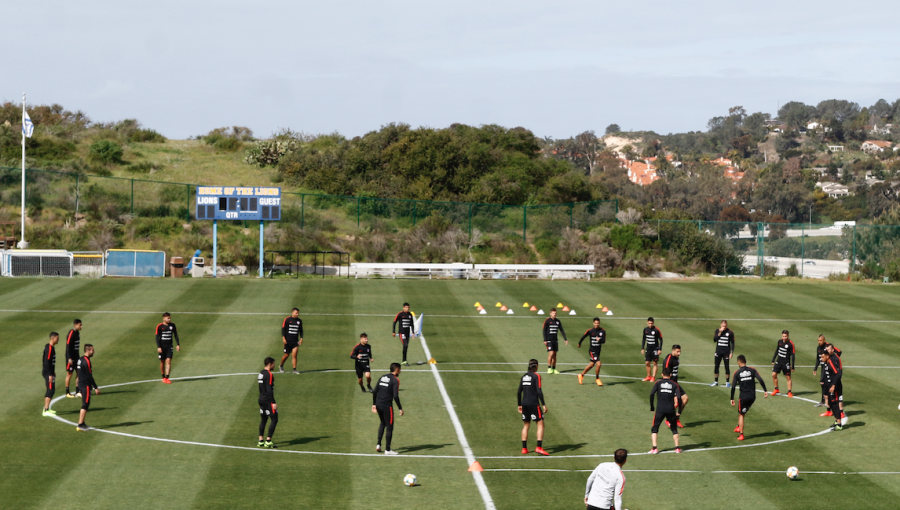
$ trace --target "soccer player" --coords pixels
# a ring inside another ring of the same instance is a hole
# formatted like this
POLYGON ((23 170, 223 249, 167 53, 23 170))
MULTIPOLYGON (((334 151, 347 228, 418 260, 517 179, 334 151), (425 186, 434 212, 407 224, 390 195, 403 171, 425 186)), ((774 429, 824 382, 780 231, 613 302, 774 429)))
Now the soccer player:
POLYGON ((772 360, 773 369, 772 370, 772 377, 774 388, 772 394, 776 395, 780 393, 778 386, 778 373, 780 372, 784 374, 787 380, 788 388, 788 397, 793 397, 792 390, 792 381, 791 374, 794 370, 795 366, 795 347, 793 343, 790 339, 788 330, 783 330, 781 339, 779 340, 774 354, 772 360))
POLYGON ((531 421, 535 421, 537 425, 537 446, 535 452, 541 455, 550 456, 542 447, 544 428, 543 418, 547 411, 542 390, 541 379, 537 372, 539 362, 535 359, 531 359, 528 364, 528 371, 521 378, 517 393, 518 409, 524 423, 522 431, 522 454, 528 454, 527 441, 531 421))
POLYGON ((735 339, 733 331, 728 328, 727 320, 722 320, 719 327, 714 334, 714 340, 716 347, 714 357, 715 368, 714 369, 714 383, 709 386, 713 387, 718 386, 719 372, 719 368, 722 361, 724 361, 726 380, 725 388, 729 386, 730 375, 729 360, 732 358, 735 346, 735 339))
MULTIPOLYGON (((73 327, 67 335, 65 352, 66 356, 66 398, 74 398, 81 395, 71 394, 69 390, 70 381, 75 370, 76 363, 79 358, 80 332, 83 326, 80 319, 73 320, 73 327)), ((76 388, 78 386, 76 373, 76 388)))
POLYGON ((643 380, 653 382, 656 378, 658 367, 658 362, 663 343, 662 335, 659 329, 655 327, 653 317, 648 317, 647 322, 648 326, 643 330, 642 337, 642 346, 641 353, 645 358, 645 363, 647 375, 643 380), (650 366, 652 361, 653 365, 652 376, 650 366))
POLYGON ((580 348, 584 339, 590 336, 590 351, 589 349, 590 362, 578 376, 579 384, 583 384, 583 380, 584 376, 592 367, 596 367, 595 375, 596 377, 596 383, 599 387, 603 385, 599 377, 599 371, 602 364, 599 358, 602 346, 606 340, 606 330, 600 327, 600 319, 596 316, 593 320, 593 327, 585 332, 579 341, 577 345, 580 348))
MULTIPOLYGON (((390 373, 385 375, 380 378, 373 392, 373 401, 372 412, 379 416, 380 422, 376 452, 382 452, 382 440, 386 431, 384 455, 397 455, 398 453, 392 450, 391 446, 394 422, 393 402, 396 402, 400 416, 405 415, 399 398, 399 375, 401 371, 401 365, 395 362, 390 365, 390 373)), ((404 308, 408 308, 408 303, 404 308)))
MULTIPOLYGON (((822 354, 826 352, 826 339, 824 335, 820 334, 817 340, 817 349, 816 360, 814 368, 813 375, 817 375, 822 354)), ((825 374, 823 365, 823 371, 820 377, 820 382, 822 395, 819 403, 815 404, 815 407, 822 407, 826 406, 826 401, 827 389, 824 380, 825 374)), ((830 416, 830 410, 819 416, 830 416)))
POLYGON ((155 337, 160 365, 160 369, 163 383, 167 384, 171 384, 170 376, 173 353, 173 338, 176 345, 175 350, 180 351, 180 341, 175 324, 171 322, 171 317, 169 312, 162 313, 162 322, 156 326, 155 337))
POLYGON ((78 359, 76 363, 77 379, 77 386, 78 394, 82 395, 82 404, 79 416, 79 421, 76 427, 76 431, 86 431, 90 429, 85 423, 86 413, 90 405, 90 390, 94 390, 95 395, 99 395, 100 391, 93 377, 92 370, 92 366, 90 358, 94 355, 94 349, 92 344, 85 344, 84 356, 78 359))
POLYGON ((413 335, 415 325, 413 316, 410 312, 410 307, 409 303, 403 303, 402 311, 396 315, 392 327, 392 336, 399 336, 402 344, 402 365, 409 366, 407 359, 407 353, 410 339, 413 335), (399 322, 399 332, 396 330, 399 322))
POLYGON ((49 336, 49 343, 45 345, 42 357, 42 375, 45 380, 45 401, 42 412, 42 416, 52 416, 57 414, 55 411, 49 408, 51 400, 55 392, 55 380, 56 374, 55 369, 56 357, 55 346, 58 344, 59 336, 57 332, 51 332, 49 336))
POLYGON ((829 354, 826 352, 821 355, 820 359, 824 367, 825 375, 825 385, 828 389, 827 402, 835 419, 832 430, 838 431, 842 430, 844 422, 844 418, 841 407, 843 401, 842 388, 842 363, 839 357, 835 354, 829 354))
POLYGON ((258 375, 259 396, 258 400, 261 418, 259 429, 258 447, 270 448, 276 448, 272 439, 278 420, 277 404, 274 397, 274 377, 272 371, 274 367, 275 360, 269 356, 264 359, 264 369, 258 375), (266 424, 270 417, 272 422, 269 424, 268 433, 264 440, 264 435, 266 424))
POLYGON ((745 416, 755 401, 756 395, 756 380, 758 380, 764 391, 764 398, 768 398, 768 393, 764 382, 761 376, 756 369, 746 366, 746 357, 740 354, 737 359, 739 368, 734 374, 731 391, 731 406, 735 405, 734 398, 735 390, 739 385, 740 389, 738 403, 738 424, 734 432, 739 433, 737 440, 744 441, 744 433, 745 416))
MULTIPOLYGON (((680 408, 680 415, 683 415, 685 409, 689 399, 688 396, 678 383, 678 376, 680 360, 681 348, 680 344, 674 344, 670 354, 664 359, 664 369, 669 367, 670 375, 670 379, 677 385, 678 385, 681 392, 681 396, 679 400, 676 400, 676 406, 680 408)), ((677 421, 677 425, 680 429, 684 427, 679 418, 677 421)), ((666 425, 670 425, 668 421, 666 425)))
POLYGON ((292 310, 290 316, 284 319, 282 327, 283 355, 280 362, 279 369, 280 373, 284 373, 283 365, 290 354, 292 360, 293 374, 299 374, 297 367, 297 358, 299 346, 302 345, 303 337, 303 328, 302 321, 299 317, 299 309, 295 307, 292 310))
POLYGON ((656 382, 650 394, 650 410, 655 412, 651 433, 652 448, 649 453, 658 454, 657 441, 659 427, 663 420, 667 422, 673 435, 676 453, 681 453, 679 442, 679 434, 677 424, 680 414, 676 406, 676 401, 681 401, 681 389, 677 384, 670 380, 671 373, 669 368, 664 367, 662 371, 663 379, 656 382), (654 408, 654 398, 657 394, 658 407, 654 408))
POLYGON ((556 364, 558 349, 558 334, 561 333, 564 339, 566 345, 568 345, 567 337, 560 320, 557 317, 557 312, 556 308, 551 308, 550 313, 550 317, 544 321, 543 328, 543 340, 548 352, 548 374, 557 374, 561 373, 556 368, 556 364))
POLYGON ((627 449, 617 449, 614 454, 614 462, 607 462, 599 464, 591 474, 588 479, 585 494, 585 502, 588 510, 622 510, 623 506, 622 499, 625 483, 625 478, 622 469, 627 460, 627 449))
POLYGON ((362 333, 359 339, 359 343, 352 349, 351 357, 355 362, 355 368, 358 379, 358 383, 363 393, 367 393, 363 383, 363 377, 365 377, 368 388, 368 392, 373 392, 371 384, 370 362, 374 359, 372 355, 372 349, 368 342, 368 338, 366 333, 362 333))
MULTIPOLYGON (((842 351, 830 343, 826 343, 825 350, 829 357, 830 358, 835 355, 837 356, 838 360, 842 366, 842 358, 841 360, 842 351)), ((846 425, 847 421, 846 413, 845 415, 844 411, 844 407, 843 400, 841 394, 841 398, 837 401, 841 411, 841 425, 846 425)), ((830 408, 826 416, 831 416, 833 415, 830 408)))

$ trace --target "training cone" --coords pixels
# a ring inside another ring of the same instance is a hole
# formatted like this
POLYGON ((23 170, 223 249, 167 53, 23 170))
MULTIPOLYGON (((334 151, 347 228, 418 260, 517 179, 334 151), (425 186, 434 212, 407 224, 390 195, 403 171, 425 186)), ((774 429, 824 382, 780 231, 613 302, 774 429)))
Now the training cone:
POLYGON ((514 314, 514 311, 511 309, 510 308, 507 312, 507 314, 514 314))
POLYGON ((482 315, 487 313, 485 309, 481 308, 479 312, 479 314, 483 314, 482 315))
POLYGON ((476 302, 474 306, 474 307, 478 308, 482 306, 480 303, 481 302, 476 302))
POLYGON ((601 304, 599 304, 595 307, 598 309, 604 308, 603 307, 603 305, 601 304))
POLYGON ((485 309, 481 306, 480 306, 478 307, 477 308, 478 311, 482 311, 485 309))
POLYGON ((558 303, 557 307, 560 308, 564 306, 562 303, 558 303))
POLYGON ((526 301, 523 305, 523 307, 528 308, 530 306, 526 301))
POLYGON ((538 315, 543 315, 545 314, 543 310, 542 309, 537 312, 538 315))
POLYGON ((472 463, 468 469, 469 472, 482 472, 483 468, 482 467, 478 461, 476 461, 472 463))
POLYGON ((613 312, 611 311, 607 311, 606 314, 608 316, 613 316, 613 312))
POLYGON ((537 311, 537 310, 536 306, 532 305, 529 310, 532 311, 537 311))
POLYGON ((603 312, 607 312, 610 310, 606 307, 603 307, 601 311, 603 312))
POLYGON ((509 309, 505 306, 501 306, 500 311, 506 311, 509 309))
POLYGON ((575 311, 573 310, 571 310, 569 314, 571 316, 577 315, 575 311))
POLYGON ((498 301, 495 305, 495 307, 499 307, 498 308, 502 306, 504 306, 499 302, 498 301))
POLYGON ((564 311, 569 311, 570 309, 568 308, 570 307, 564 306, 562 310, 562 311, 566 312, 564 311))
POLYGON ((428 364, 437 364, 436 360, 433 357, 429 359, 428 364))

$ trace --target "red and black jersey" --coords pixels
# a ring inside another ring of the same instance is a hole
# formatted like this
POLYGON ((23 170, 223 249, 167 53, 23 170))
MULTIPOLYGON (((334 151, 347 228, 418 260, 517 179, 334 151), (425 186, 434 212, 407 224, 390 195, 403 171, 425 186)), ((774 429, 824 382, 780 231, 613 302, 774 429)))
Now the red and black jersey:
POLYGON ((557 318, 547 318, 544 322, 542 330, 543 330, 543 342, 558 342, 558 334, 561 333, 565 341, 567 341, 567 337, 560 320, 557 318))
POLYGON ((731 400, 734 400, 735 389, 739 387, 740 391, 739 396, 741 400, 745 401, 750 400, 755 398, 756 386, 756 380, 758 380, 764 392, 767 391, 765 383, 758 371, 754 368, 748 366, 744 366, 735 371, 732 377, 731 400))
POLYGON ((404 334, 411 338, 414 327, 414 317, 410 312, 400 311, 395 317, 395 319, 392 325, 392 332, 404 334), (397 331, 398 327, 399 322, 399 331, 397 331))
POLYGON ((371 359, 372 361, 372 349, 370 344, 362 345, 364 344, 358 343, 353 349, 351 353, 351 358, 359 363, 363 363, 368 364, 371 359))
POLYGON ((795 347, 792 341, 789 339, 787 340, 779 340, 774 354, 771 362, 773 362, 783 366, 788 366, 793 370, 795 366, 795 353, 796 355, 795 347))
POLYGON ((727 356, 733 354, 735 346, 735 339, 733 331, 728 328, 721 332, 717 327, 714 334, 714 341, 716 344, 716 348, 715 352, 721 356, 727 356))
POLYGON ((656 382, 650 394, 650 405, 651 411, 655 410, 659 413, 664 414, 676 412, 675 404, 676 398, 680 403, 682 394, 681 390, 678 384, 669 379, 663 378, 656 382), (654 396, 658 396, 656 409, 654 409, 654 396))
POLYGON ((829 384, 837 384, 841 382, 842 374, 842 362, 839 356, 835 353, 829 357, 829 359, 824 363, 825 373, 824 381, 829 384))
POLYGON ((55 376, 55 368, 56 358, 55 347, 48 343, 44 348, 42 358, 42 374, 44 377, 51 376, 55 376))
POLYGON ((535 406, 545 404, 542 389, 542 384, 540 375, 529 371, 521 377, 517 393, 518 406, 535 406))
POLYGON ((396 402, 398 409, 402 410, 402 406, 399 397, 399 379, 394 375, 389 373, 380 377, 373 391, 373 405, 382 408, 392 407, 392 401, 396 402))
POLYGON ((259 404, 271 404, 275 403, 274 392, 274 375, 269 370, 265 369, 258 374, 259 398, 259 404))
POLYGON ((89 356, 84 356, 79 358, 76 364, 78 383, 78 388, 89 391, 91 388, 95 389, 98 387, 92 374, 92 364, 89 356))
POLYGON ((590 348, 591 352, 600 352, 602 346, 606 341, 606 331, 601 327, 588 329, 579 340, 578 344, 579 348, 585 338, 590 337, 590 348))
POLYGON ((679 357, 669 354, 664 361, 663 368, 668 367, 670 370, 670 379, 676 382, 678 381, 678 371, 680 362, 679 357))
POLYGON ((284 319, 282 327, 282 337, 290 343, 298 343, 299 338, 303 338, 303 327, 301 319, 290 316, 284 319))
POLYGON ((65 351, 67 359, 76 360, 79 358, 80 341, 80 332, 74 329, 71 329, 68 334, 66 340, 66 349, 65 351))
POLYGON ((155 331, 155 335, 156 343, 158 348, 172 348, 173 339, 180 347, 180 342, 175 324, 171 322, 167 324, 164 322, 158 324, 155 331))
POLYGON ((654 326, 655 327, 644 327, 642 334, 642 350, 649 351, 662 351, 663 340, 662 335, 660 330, 654 326))

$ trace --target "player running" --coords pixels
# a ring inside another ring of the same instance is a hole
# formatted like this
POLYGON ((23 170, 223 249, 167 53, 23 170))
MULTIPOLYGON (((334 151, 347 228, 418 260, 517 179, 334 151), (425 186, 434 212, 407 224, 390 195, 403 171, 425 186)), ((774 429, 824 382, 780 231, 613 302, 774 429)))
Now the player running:
MULTIPOLYGON (((83 326, 80 319, 73 320, 73 327, 67 335, 65 351, 66 359, 66 379, 65 377, 66 390, 65 397, 70 398, 80 397, 80 395, 70 393, 69 390, 70 381, 75 370, 76 363, 79 358, 80 332, 83 326)), ((76 387, 78 386, 76 373, 76 387)))
POLYGON ((156 326, 155 337, 160 365, 160 369, 162 377, 162 382, 166 384, 172 384, 170 379, 171 365, 173 354, 173 338, 176 345, 174 349, 180 352, 180 341, 175 324, 171 322, 171 317, 169 312, 163 312, 162 317, 163 321, 156 326))
POLYGON ((274 377, 272 371, 274 367, 275 360, 270 357, 264 358, 264 369, 258 375, 259 398, 258 399, 261 419, 259 429, 258 447, 270 448, 276 448, 272 439, 278 420, 277 404, 274 397, 274 377), (271 417, 271 423, 269 424, 268 433, 264 440, 264 434, 267 421, 271 417))
POLYGON ((543 341, 548 352, 548 374, 559 374, 560 372, 556 369, 556 365, 558 349, 558 334, 561 333, 564 339, 566 345, 568 345, 567 336, 560 321, 557 317, 557 312, 556 308, 551 308, 550 313, 550 317, 544 321, 542 335, 543 333, 543 341))
POLYGON ((768 398, 768 393, 764 382, 761 376, 756 369, 746 366, 746 357, 740 354, 737 359, 739 368, 734 374, 731 391, 731 406, 735 405, 734 395, 736 387, 740 387, 738 403, 738 424, 734 431, 739 434, 737 441, 744 441, 744 433, 745 416, 755 401, 756 395, 756 380, 758 380, 764 391, 764 398, 768 398))
POLYGON ((410 309, 409 303, 403 303, 402 311, 396 315, 392 327, 392 336, 396 336, 399 334, 402 345, 402 365, 409 366, 407 359, 407 353, 410 339, 414 335, 415 321, 410 309), (399 322, 399 332, 397 332, 397 326, 399 322))
POLYGON ((76 363, 77 378, 77 386, 78 394, 82 395, 82 404, 79 416, 79 421, 76 427, 76 431, 86 431, 90 429, 85 423, 86 413, 90 405, 90 390, 94 390, 95 395, 99 395, 100 391, 93 377, 92 370, 92 366, 90 358, 94 355, 94 347, 90 344, 85 344, 84 356, 78 359, 76 363))
POLYGON ((681 400, 681 389, 677 384, 670 380, 671 373, 669 368, 664 367, 662 372, 663 378, 656 382, 650 394, 650 410, 655 412, 651 433, 652 448, 649 453, 658 454, 657 441, 659 427, 664 419, 668 424, 673 435, 676 453, 681 453, 677 423, 680 415, 675 402, 681 400), (654 409, 654 398, 657 394, 658 407, 654 409))
POLYGON ((722 320, 719 327, 714 334, 714 341, 716 344, 714 359, 715 366, 714 371, 714 382, 709 386, 714 387, 718 386, 719 372, 719 368, 722 361, 724 361, 726 379, 725 388, 729 387, 730 374, 729 361, 732 358, 735 347, 735 339, 733 331, 728 328, 727 320, 722 320))
POLYGON ((366 333, 362 333, 359 339, 359 343, 352 349, 351 357, 355 362, 355 368, 358 379, 358 383, 363 393, 367 391, 363 384, 363 377, 365 377, 368 388, 368 392, 373 392, 371 384, 370 362, 374 359, 372 355, 372 349, 368 342, 368 338, 366 333))
POLYGON ((55 382, 56 374, 55 370, 56 356, 55 348, 59 339, 59 335, 55 332, 51 332, 49 336, 49 343, 45 345, 42 357, 42 375, 45 380, 45 401, 42 412, 42 416, 52 416, 57 414, 55 410, 50 409, 50 404, 55 391, 55 382))
MULTIPOLYGON (((676 400, 676 406, 680 408, 680 415, 683 415, 689 399, 688 396, 682 387, 678 383, 678 378, 681 350, 681 346, 677 344, 673 344, 671 352, 664 360, 664 369, 669 367, 670 373, 670 379, 677 385, 678 385, 681 392, 681 396, 679 400, 676 400)), ((684 427, 679 418, 677 421, 677 427, 682 428, 684 427)), ((667 426, 670 426, 667 420, 667 426)))
POLYGON ((537 371, 539 362, 535 359, 531 359, 528 364, 528 371, 521 378, 517 393, 518 410, 524 423, 522 431, 522 454, 528 454, 527 441, 531 421, 537 422, 537 446, 535 452, 541 455, 550 456, 542 447, 544 432, 544 415, 547 411, 542 390, 541 378, 537 371))
POLYGON ((663 343, 662 335, 659 329, 654 326, 654 321, 653 317, 648 317, 647 322, 648 326, 643 330, 642 337, 642 346, 641 353, 645 358, 645 364, 648 376, 642 380, 653 382, 656 378, 659 358, 663 343), (652 376, 650 366, 652 361, 653 365, 652 376))
POLYGON ((780 393, 778 386, 778 372, 783 373, 787 379, 788 389, 787 397, 793 397, 792 388, 792 381, 791 374, 794 370, 795 366, 795 347, 793 343, 790 339, 788 330, 783 330, 781 339, 779 340, 774 354, 772 360, 773 369, 772 370, 772 377, 774 388, 772 395, 776 395, 780 393))
POLYGON ((299 346, 302 345, 303 337, 303 328, 302 321, 299 317, 300 310, 295 307, 291 310, 291 315, 283 320, 282 330, 283 352, 279 367, 279 372, 284 373, 283 365, 290 354, 292 360, 293 374, 299 374, 297 367, 297 359, 299 346))
POLYGON ((843 400, 842 389, 842 363, 840 358, 835 354, 829 354, 827 351, 821 355, 820 359, 824 367, 825 377, 825 385, 828 389, 827 402, 834 417, 835 421, 831 428, 836 431, 842 430, 843 426, 846 422, 841 407, 843 400))
POLYGON ((593 320, 593 327, 585 332, 579 341, 577 345, 580 348, 584 339, 590 336, 590 351, 589 349, 590 362, 578 376, 579 384, 583 384, 583 380, 584 376, 592 367, 596 367, 595 375, 596 377, 596 385, 603 386, 602 382, 599 377, 599 371, 601 367, 600 355, 602 346, 606 341, 606 332, 600 325, 600 319, 596 316, 593 320))
POLYGON ((622 499, 625 483, 625 478, 622 469, 627 460, 627 449, 617 449, 614 454, 614 462, 607 462, 599 464, 588 478, 585 493, 585 502, 588 510, 622 510, 622 499))
MULTIPOLYGON (((385 375, 380 378, 373 392, 373 401, 372 412, 379 416, 380 422, 376 452, 382 452, 382 439, 386 431, 384 455, 397 455, 398 453, 392 450, 391 446, 394 422, 393 402, 396 402, 400 416, 405 415, 399 398, 399 375, 401 371, 401 365, 395 362, 390 365, 390 373, 385 375)), ((409 309, 408 304, 404 307, 409 309)))

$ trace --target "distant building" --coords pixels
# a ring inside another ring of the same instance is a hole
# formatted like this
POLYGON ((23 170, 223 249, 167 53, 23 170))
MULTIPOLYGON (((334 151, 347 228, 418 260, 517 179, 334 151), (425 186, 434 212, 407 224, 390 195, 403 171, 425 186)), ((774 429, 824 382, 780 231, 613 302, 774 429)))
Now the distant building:
POLYGON ((636 160, 632 161, 623 158, 619 158, 620 163, 623 168, 627 170, 628 179, 633 183, 642 186, 647 186, 659 178, 656 170, 649 158, 642 161, 636 160))
POLYGON ((872 153, 877 152, 882 152, 886 149, 892 149, 892 143, 888 141, 867 140, 861 144, 861 151, 872 153))
POLYGON ((832 182, 817 182, 816 187, 821 189, 822 192, 833 198, 839 198, 850 195, 848 186, 832 182))
POLYGON ((734 164, 732 160, 724 157, 720 157, 709 162, 713 164, 724 167, 723 171, 723 175, 736 183, 744 177, 745 172, 741 171, 739 166, 734 164))

